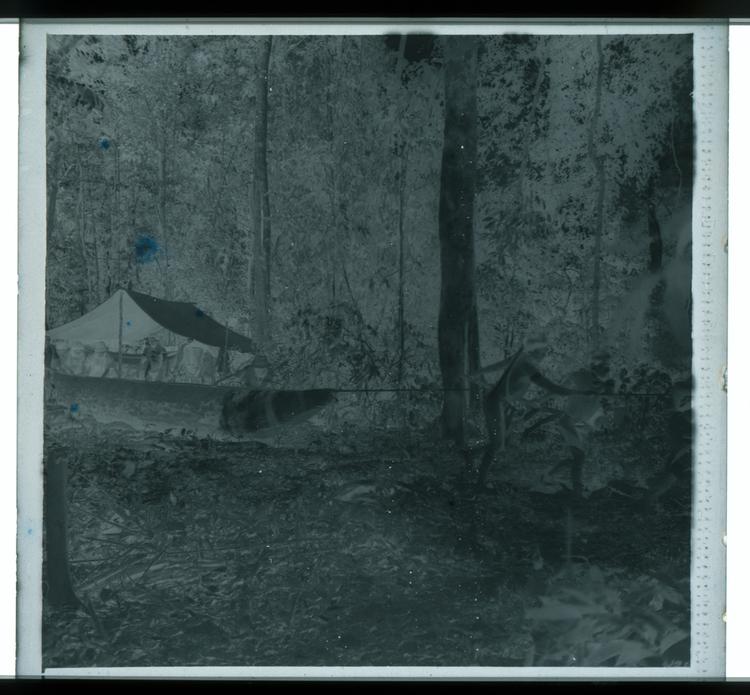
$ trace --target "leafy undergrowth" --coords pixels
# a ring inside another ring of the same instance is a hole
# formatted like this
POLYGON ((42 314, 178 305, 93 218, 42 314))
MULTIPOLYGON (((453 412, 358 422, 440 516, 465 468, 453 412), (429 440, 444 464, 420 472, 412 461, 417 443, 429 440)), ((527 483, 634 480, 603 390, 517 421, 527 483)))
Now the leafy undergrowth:
POLYGON ((648 507, 622 486, 605 486, 574 505, 564 491, 554 494, 530 490, 496 477, 481 494, 461 485, 458 454, 425 434, 381 431, 351 439, 322 435, 301 449, 274 447, 264 444, 121 430, 116 434, 78 427, 49 431, 46 450, 67 459, 69 475, 70 553, 74 583, 83 608, 44 610, 44 666, 253 665, 455 665, 512 666, 535 665, 681 665, 689 658, 689 484, 648 507))

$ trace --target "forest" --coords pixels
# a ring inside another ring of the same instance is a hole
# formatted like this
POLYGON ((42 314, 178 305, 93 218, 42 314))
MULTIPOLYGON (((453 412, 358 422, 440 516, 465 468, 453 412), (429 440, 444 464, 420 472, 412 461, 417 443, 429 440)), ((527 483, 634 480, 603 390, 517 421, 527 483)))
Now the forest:
POLYGON ((518 35, 50 35, 47 50, 47 188, 46 327, 49 331, 90 313, 120 289, 201 307, 195 311, 252 340, 268 373, 220 401, 208 431, 188 404, 178 412, 149 390, 150 410, 102 376, 97 407, 47 398, 45 410, 45 516, 64 521, 46 526, 44 666, 235 665, 681 666, 690 663, 690 555, 692 446, 691 231, 694 144, 692 35, 688 34, 518 35), (246 411, 256 405, 266 414, 270 427, 249 427, 246 411), (126 416, 105 422, 95 411, 117 406, 126 416), (275 412, 293 402, 316 405, 305 412, 275 412))

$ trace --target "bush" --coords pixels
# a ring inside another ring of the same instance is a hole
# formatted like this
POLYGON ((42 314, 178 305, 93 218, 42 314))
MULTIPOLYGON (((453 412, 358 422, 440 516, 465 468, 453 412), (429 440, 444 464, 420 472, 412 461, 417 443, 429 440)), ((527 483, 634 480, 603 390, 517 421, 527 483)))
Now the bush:
POLYGON ((642 576, 628 577, 623 571, 604 569, 595 566, 573 567, 550 581, 546 594, 539 597, 539 605, 525 609, 525 616, 530 625, 535 647, 533 665, 552 666, 680 666, 689 664, 689 589, 682 592, 653 577, 642 576))

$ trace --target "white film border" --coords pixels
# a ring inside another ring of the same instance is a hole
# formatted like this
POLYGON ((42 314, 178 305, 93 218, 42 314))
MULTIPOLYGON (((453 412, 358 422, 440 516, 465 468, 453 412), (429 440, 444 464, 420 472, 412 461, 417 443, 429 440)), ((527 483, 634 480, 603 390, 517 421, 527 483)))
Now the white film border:
POLYGON ((722 678, 724 671, 725 548, 721 540, 725 531, 726 396, 724 386, 726 359, 727 205, 728 23, 641 23, 451 22, 380 23, 352 22, 207 23, 201 22, 28 22, 21 25, 19 275, 18 454, 18 581, 17 674, 30 676, 41 675, 42 471, 43 356, 44 340, 46 164, 45 155, 45 69, 46 37, 51 34, 249 35, 256 34, 378 34, 401 31, 464 34, 493 34, 511 31, 539 34, 631 34, 692 33, 694 40, 695 175, 693 193, 693 352, 695 433, 691 578, 691 666, 682 668, 634 668, 374 667, 225 667, 75 668, 46 669, 47 676, 234 678, 508 678, 513 679, 618 678, 722 678))

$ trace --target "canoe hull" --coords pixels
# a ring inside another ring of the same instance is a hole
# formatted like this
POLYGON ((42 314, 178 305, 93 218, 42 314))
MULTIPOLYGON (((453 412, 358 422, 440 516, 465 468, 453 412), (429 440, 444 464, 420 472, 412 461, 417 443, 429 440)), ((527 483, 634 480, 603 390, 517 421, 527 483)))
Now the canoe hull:
POLYGON ((50 423, 54 415, 94 421, 102 424, 123 423, 137 429, 160 430, 188 430, 202 435, 224 433, 242 436, 277 429, 307 420, 335 399, 334 391, 324 389, 290 390, 249 390, 236 387, 134 380, 70 375, 58 372, 48 371, 45 383, 45 404, 50 423))

